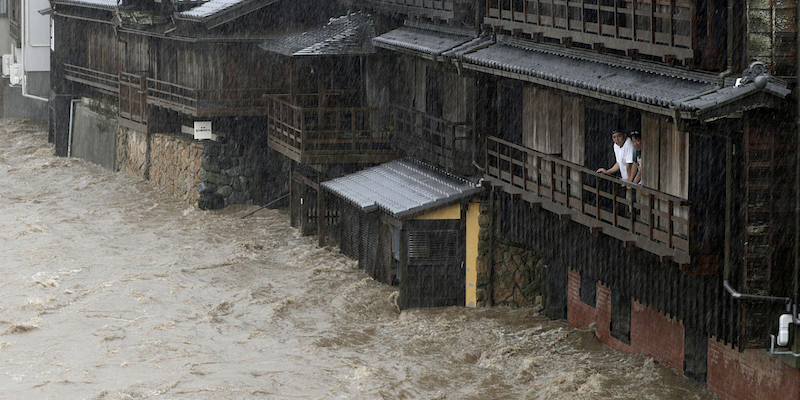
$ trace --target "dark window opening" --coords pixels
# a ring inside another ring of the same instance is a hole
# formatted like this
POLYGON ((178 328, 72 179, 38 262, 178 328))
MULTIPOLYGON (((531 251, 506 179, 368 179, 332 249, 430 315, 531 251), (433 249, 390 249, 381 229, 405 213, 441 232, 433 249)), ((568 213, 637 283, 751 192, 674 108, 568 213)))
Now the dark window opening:
POLYGON ((582 273, 580 279, 580 301, 592 307, 596 307, 596 281, 586 273, 582 273))
POLYGON ((612 289, 611 298, 611 313, 610 330, 611 336, 627 344, 630 344, 631 324, 631 299, 626 290, 618 289, 612 289))

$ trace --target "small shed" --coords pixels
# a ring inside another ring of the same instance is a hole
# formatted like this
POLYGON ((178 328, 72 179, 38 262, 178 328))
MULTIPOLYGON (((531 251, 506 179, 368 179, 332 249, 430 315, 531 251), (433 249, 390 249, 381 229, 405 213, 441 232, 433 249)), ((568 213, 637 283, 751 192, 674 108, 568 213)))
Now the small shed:
POLYGON ((387 163, 322 183, 322 189, 344 200, 340 216, 340 245, 342 253, 359 260, 359 266, 372 277, 384 283, 399 286, 398 304, 402 309, 411 308, 463 305, 474 303, 475 283, 468 275, 475 275, 477 249, 479 205, 476 199, 483 189, 475 184, 412 159, 405 158, 387 163))

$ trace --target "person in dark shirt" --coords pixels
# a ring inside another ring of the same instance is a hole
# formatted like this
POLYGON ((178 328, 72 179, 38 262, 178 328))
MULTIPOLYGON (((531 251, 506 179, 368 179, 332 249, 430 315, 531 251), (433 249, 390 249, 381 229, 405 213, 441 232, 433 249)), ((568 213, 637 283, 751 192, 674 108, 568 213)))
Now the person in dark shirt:
POLYGON ((641 184, 642 172, 641 174, 642 162, 641 139, 641 133, 637 131, 630 132, 630 138, 634 148, 634 164, 632 174, 634 178, 630 180, 634 183, 641 184))

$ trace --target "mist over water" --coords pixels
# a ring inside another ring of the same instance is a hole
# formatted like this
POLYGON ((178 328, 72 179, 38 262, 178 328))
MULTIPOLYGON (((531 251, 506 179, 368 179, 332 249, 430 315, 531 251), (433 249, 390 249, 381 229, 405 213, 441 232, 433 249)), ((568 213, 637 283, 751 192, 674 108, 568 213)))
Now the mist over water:
POLYGON ((217 212, 201 211, 163 195, 147 183, 122 173, 113 173, 81 160, 55 157, 44 127, 24 120, 0 120, 0 388, 4 399, 598 399, 713 399, 705 389, 644 356, 618 352, 600 344, 591 330, 571 328, 565 321, 551 321, 529 308, 443 308, 397 312, 392 288, 370 280, 334 248, 317 248, 315 237, 302 237, 290 227, 284 210, 263 210, 245 219, 239 219, 257 207, 233 207, 217 212))

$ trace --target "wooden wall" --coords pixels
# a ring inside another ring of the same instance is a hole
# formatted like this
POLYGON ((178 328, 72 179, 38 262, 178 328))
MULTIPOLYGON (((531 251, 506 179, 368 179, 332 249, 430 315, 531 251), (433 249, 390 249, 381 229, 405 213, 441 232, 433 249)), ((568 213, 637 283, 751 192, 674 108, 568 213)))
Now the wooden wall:
POLYGON ((642 185, 677 197, 688 198, 689 136, 687 132, 681 132, 677 130, 672 120, 666 117, 648 113, 642 113, 642 185))

